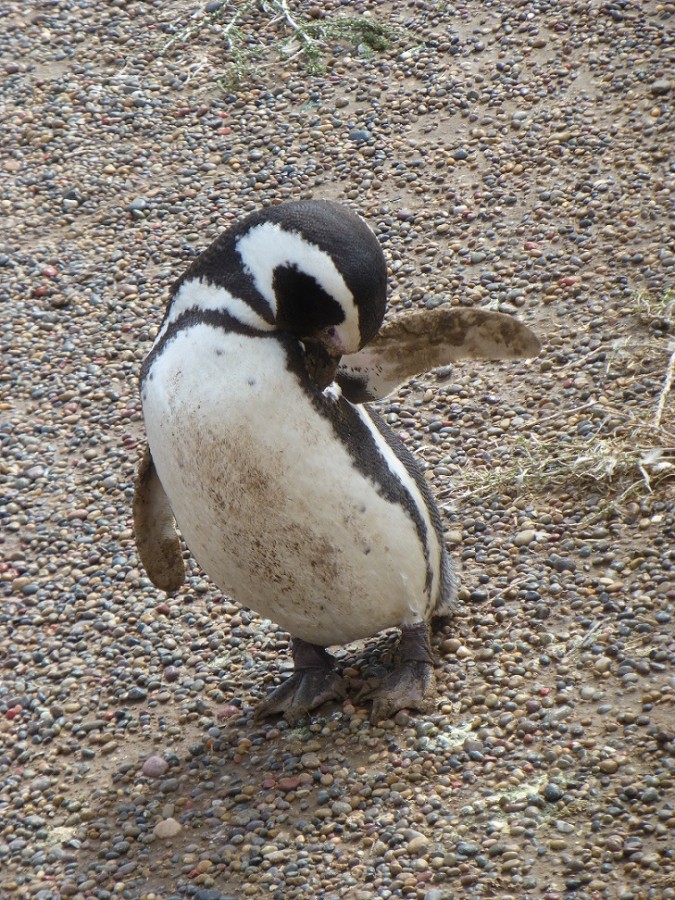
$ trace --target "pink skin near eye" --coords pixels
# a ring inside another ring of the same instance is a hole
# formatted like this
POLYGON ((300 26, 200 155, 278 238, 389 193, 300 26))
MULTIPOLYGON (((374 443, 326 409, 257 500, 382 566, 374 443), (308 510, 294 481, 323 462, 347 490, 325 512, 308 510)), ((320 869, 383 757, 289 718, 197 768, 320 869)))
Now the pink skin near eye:
POLYGON ((338 357, 344 354, 344 345, 335 327, 331 326, 325 330, 322 336, 322 342, 330 356, 338 357))

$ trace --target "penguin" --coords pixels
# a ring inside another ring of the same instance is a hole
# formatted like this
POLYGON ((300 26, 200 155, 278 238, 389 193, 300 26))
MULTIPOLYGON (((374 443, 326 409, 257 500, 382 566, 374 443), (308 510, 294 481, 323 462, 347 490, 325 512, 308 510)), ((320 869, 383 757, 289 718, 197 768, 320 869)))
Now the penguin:
POLYGON ((457 607, 457 580, 444 541, 440 514, 418 462, 370 405, 414 375, 461 358, 518 358, 536 355, 541 347, 532 331, 514 318, 485 310, 448 308, 408 312, 386 324, 387 266, 379 242, 366 222, 345 206, 326 200, 303 200, 263 208, 226 229, 172 286, 165 315, 140 374, 141 402, 148 443, 138 472, 132 508, 139 556, 152 582, 163 591, 177 592, 185 578, 179 531, 198 564, 227 595, 290 632, 294 671, 258 708, 257 716, 282 715, 292 724, 325 702, 345 697, 345 682, 327 648, 370 637, 395 626, 401 633, 395 665, 372 693, 372 721, 390 717, 403 708, 425 710, 434 700, 434 681, 430 626, 448 620, 457 607))

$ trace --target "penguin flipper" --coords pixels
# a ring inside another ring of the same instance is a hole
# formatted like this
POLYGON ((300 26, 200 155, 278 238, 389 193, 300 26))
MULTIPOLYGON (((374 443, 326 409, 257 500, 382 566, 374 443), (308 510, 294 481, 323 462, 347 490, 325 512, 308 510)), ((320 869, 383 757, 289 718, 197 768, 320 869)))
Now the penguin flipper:
POLYGON ((531 329, 512 316, 476 308, 439 307, 432 310, 418 310, 407 313, 383 325, 377 335, 360 351, 342 357, 335 376, 344 396, 352 403, 368 402, 385 397, 406 381, 418 374, 463 359, 480 359, 495 360, 527 358, 537 356, 541 349, 539 340, 531 329))
POLYGON ((180 542, 175 526, 173 514, 166 494, 157 474, 149 448, 146 447, 138 472, 135 486, 133 502, 133 516, 137 546, 140 558, 152 583, 157 587, 169 593, 177 591, 185 580, 185 571, 180 542))

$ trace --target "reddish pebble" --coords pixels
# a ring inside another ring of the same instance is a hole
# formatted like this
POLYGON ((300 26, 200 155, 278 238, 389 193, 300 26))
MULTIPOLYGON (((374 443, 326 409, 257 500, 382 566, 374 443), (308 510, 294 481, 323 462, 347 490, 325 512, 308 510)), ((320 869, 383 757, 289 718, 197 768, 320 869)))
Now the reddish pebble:
POLYGON ((229 718, 240 714, 241 710, 237 707, 233 705, 229 704, 217 711, 217 718, 229 718))
POLYGON ((12 720, 22 712, 23 707, 20 705, 16 705, 16 706, 9 708, 5 714, 7 719, 12 720))
POLYGON ((278 784, 279 789, 283 792, 287 792, 295 790, 299 786, 300 782, 299 776, 290 776, 279 779, 278 784))

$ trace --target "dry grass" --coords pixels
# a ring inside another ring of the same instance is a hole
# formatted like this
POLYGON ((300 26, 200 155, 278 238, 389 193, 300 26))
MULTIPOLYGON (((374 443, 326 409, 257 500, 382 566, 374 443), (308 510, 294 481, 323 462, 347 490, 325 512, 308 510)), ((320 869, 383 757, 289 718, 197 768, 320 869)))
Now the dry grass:
MULTIPOLYGON (((598 430, 588 439, 558 433, 546 438, 530 433, 517 438, 513 446, 510 462, 491 469, 466 468, 453 478, 454 492, 458 487, 474 495, 485 496, 498 491, 515 487, 520 494, 565 487, 572 482, 610 485, 628 481, 628 485, 617 498, 619 502, 640 488, 651 492, 660 479, 675 475, 675 435, 660 424, 653 421, 640 422, 625 416, 625 425, 614 429, 611 435, 600 435, 598 430)), ((574 411, 567 410, 549 420, 558 419, 563 423, 574 411)), ((611 412, 606 406, 598 403, 603 411, 611 412)), ((613 416, 622 414, 612 409, 613 416)))
POLYGON ((187 45, 201 33, 208 33, 225 44, 227 61, 219 82, 224 89, 235 90, 254 80, 264 79, 265 71, 280 61, 301 60, 308 75, 321 74, 325 69, 325 60, 331 45, 344 44, 361 57, 367 57, 386 50, 404 32, 365 16, 334 16, 324 19, 309 19, 296 12, 289 0, 227 0, 222 5, 208 12, 201 7, 193 14, 191 22, 175 34, 163 47, 162 52, 166 53, 174 47, 187 45), (274 58, 270 60, 270 49, 274 58))
MULTIPOLYGON (((566 408, 537 422, 537 426, 545 425, 546 437, 532 430, 517 438, 510 449, 508 461, 490 468, 467 467, 453 476, 453 486, 448 495, 457 495, 457 489, 475 497, 484 497, 496 492, 516 492, 520 494, 535 494, 555 489, 590 486, 601 487, 606 499, 595 519, 616 509, 629 497, 643 492, 652 493, 662 481, 675 476, 675 415, 671 401, 675 372, 675 340, 664 345, 668 356, 663 373, 662 385, 653 407, 637 411, 616 409, 603 400, 592 400, 578 408, 566 408), (566 426, 569 421, 577 421, 581 412, 593 419, 596 428, 590 435, 582 436, 566 426)), ((671 290, 655 297, 643 291, 635 295, 633 312, 643 325, 666 333, 675 328, 675 297, 671 290)), ((617 340, 607 363, 608 370, 629 356, 627 370, 648 352, 652 359, 661 358, 664 346, 651 339, 645 344, 626 336, 617 340)), ((581 370, 588 361, 588 356, 567 365, 581 370)), ((591 358, 604 351, 593 351, 591 358)))
POLYGON ((662 294, 655 296, 647 291, 640 291, 635 294, 634 301, 635 313, 643 323, 650 326, 659 325, 665 329, 672 329, 675 325, 675 292, 671 289, 667 289, 662 294))

